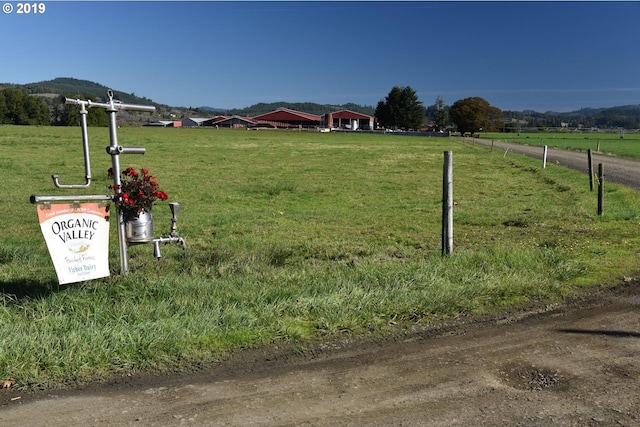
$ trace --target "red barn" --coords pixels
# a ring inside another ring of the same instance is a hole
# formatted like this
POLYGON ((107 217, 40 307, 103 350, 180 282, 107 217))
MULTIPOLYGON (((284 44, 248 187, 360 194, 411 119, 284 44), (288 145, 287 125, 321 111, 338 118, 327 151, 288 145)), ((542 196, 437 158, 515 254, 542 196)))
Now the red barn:
POLYGON ((289 128, 293 127, 304 128, 315 128, 320 126, 321 117, 316 115, 285 108, 279 108, 272 112, 257 116, 252 118, 253 121, 259 123, 265 123, 279 127, 289 128))

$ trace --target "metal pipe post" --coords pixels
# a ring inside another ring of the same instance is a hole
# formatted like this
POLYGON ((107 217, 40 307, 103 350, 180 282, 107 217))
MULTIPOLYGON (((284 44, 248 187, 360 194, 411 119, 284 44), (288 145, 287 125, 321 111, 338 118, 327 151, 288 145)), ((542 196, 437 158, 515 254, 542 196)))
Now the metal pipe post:
MULTIPOLYGON (((111 155, 112 161, 112 168, 115 194, 114 201, 117 201, 121 195, 121 191, 120 166, 118 145, 116 115, 117 111, 112 96, 112 92, 109 91, 110 108, 106 110, 109 117, 109 122, 110 144, 106 151, 111 155)), ((121 274, 125 276, 128 272, 128 261, 126 235, 125 225, 123 213, 117 207, 116 203, 118 233, 121 274)))
POLYGON ((88 110, 86 109, 87 101, 73 100, 66 100, 65 103, 70 104, 76 104, 80 105, 81 130, 82 132, 83 150, 85 170, 85 184, 61 184, 59 181, 59 175, 55 174, 52 177, 54 184, 57 188, 85 188, 89 187, 92 179, 91 174, 90 162, 89 143, 87 125, 87 118, 88 110))
POLYGON ((443 181, 443 194, 442 217, 442 255, 450 255, 453 250, 453 182, 452 159, 452 151, 445 151, 444 154, 443 181))

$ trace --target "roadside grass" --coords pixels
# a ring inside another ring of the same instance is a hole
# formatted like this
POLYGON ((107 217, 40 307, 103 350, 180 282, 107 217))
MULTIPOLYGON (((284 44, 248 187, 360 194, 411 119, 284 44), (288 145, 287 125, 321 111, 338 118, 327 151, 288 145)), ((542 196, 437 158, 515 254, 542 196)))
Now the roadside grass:
POLYGON ((483 133, 479 136, 485 139, 492 139, 498 141, 513 142, 535 146, 547 146, 551 148, 567 149, 586 152, 590 149, 595 153, 596 152, 633 159, 640 159, 640 133, 627 133, 623 134, 615 133, 597 133, 593 132, 585 133, 572 133, 568 132, 554 133, 539 132, 537 133, 483 133))
MULTIPOLYGON (((468 315, 493 314, 530 305, 555 303, 593 286, 611 286, 637 271, 639 238, 640 198, 636 192, 610 183, 605 188, 605 216, 596 216, 596 199, 583 175, 554 165, 541 169, 537 160, 515 155, 506 158, 484 147, 461 143, 453 139, 384 135, 194 129, 120 128, 120 145, 145 146, 148 154, 122 156, 122 165, 148 168, 171 198, 182 203, 177 230, 188 240, 185 253, 177 246, 161 246, 162 258, 155 261, 151 244, 129 247, 130 274, 120 277, 115 224, 111 228, 111 277, 59 287, 29 195, 107 194, 108 129, 89 129, 93 182, 89 190, 55 190, 49 175, 59 172, 62 183, 84 182, 84 169, 79 128, 0 127, 0 146, 6 154, 0 161, 5 186, 0 219, 6 228, 0 243, 0 378, 14 378, 20 388, 46 388, 126 374, 188 370, 227 358, 240 349, 284 342, 305 346, 322 341, 362 334, 380 334, 468 315), (440 243, 443 154, 447 149, 454 152, 454 253, 442 258, 440 243)), ((161 203, 153 209, 155 234, 167 234, 170 226, 170 210, 161 203)))

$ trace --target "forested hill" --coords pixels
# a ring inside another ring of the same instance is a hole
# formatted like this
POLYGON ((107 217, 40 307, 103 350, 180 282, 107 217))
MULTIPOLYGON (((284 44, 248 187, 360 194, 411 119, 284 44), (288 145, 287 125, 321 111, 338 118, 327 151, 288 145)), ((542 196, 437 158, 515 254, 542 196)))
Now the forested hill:
POLYGON ((553 112, 540 113, 533 111, 513 112, 515 111, 503 111, 503 116, 506 126, 516 127, 520 125, 525 128, 558 128, 562 127, 577 128, 594 128, 609 129, 613 128, 640 129, 640 104, 636 105, 631 105, 606 108, 584 108, 576 111, 563 113, 553 112))
POLYGON ((102 102, 106 102, 107 95, 107 91, 112 89, 114 94, 114 98, 126 103, 132 104, 151 105, 160 105, 147 98, 143 97, 141 98, 134 95, 107 87, 101 84, 85 80, 62 77, 51 80, 21 85, 17 85, 8 83, 0 83, 0 88, 17 88, 27 94, 44 95, 52 96, 57 95, 80 98, 84 99, 89 98, 95 101, 102 102))

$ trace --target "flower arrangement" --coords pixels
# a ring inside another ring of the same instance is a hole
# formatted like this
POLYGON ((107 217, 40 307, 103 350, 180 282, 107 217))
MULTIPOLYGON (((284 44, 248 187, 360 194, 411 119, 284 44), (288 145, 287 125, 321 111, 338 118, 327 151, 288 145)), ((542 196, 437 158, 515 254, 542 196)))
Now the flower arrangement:
MULTIPOLYGON (((128 216, 137 218, 143 211, 150 212, 155 202, 159 200, 163 201, 168 199, 168 194, 160 190, 159 185, 156 181, 154 176, 149 175, 149 170, 141 168, 139 173, 134 168, 128 167, 121 172, 121 184, 119 187, 113 184, 108 187, 115 192, 114 200, 119 211, 128 216)), ((109 177, 113 179, 113 169, 109 167, 108 172, 109 177)))

